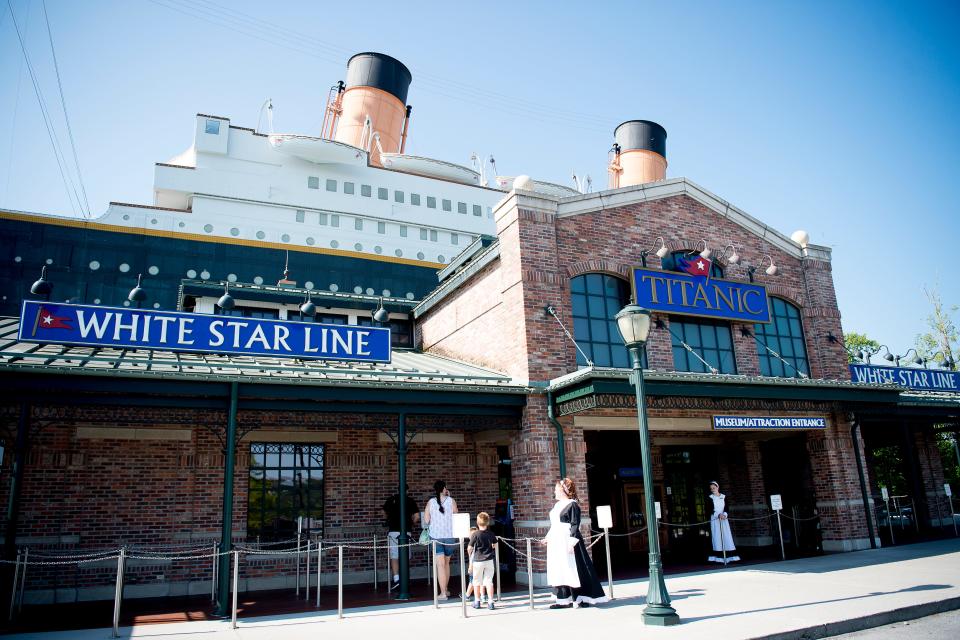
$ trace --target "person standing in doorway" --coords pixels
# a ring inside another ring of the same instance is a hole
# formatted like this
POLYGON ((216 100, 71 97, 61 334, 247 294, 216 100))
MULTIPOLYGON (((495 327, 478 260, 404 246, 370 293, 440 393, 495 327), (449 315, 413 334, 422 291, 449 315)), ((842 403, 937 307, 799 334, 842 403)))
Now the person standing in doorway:
POLYGON ((453 514, 458 513, 456 501, 451 497, 444 481, 438 479, 434 484, 434 496, 428 501, 424 516, 424 523, 428 526, 431 539, 436 542, 436 552, 435 559, 437 575, 437 586, 440 600, 446 600, 450 595, 448 588, 450 573, 450 558, 454 555, 458 542, 453 536, 452 524, 453 520, 453 514))
POLYGON ((584 542, 580 529, 581 515, 576 486, 570 478, 564 478, 555 484, 554 496, 557 501, 550 513, 551 526, 546 537, 540 542, 547 545, 547 580, 549 585, 554 587, 555 601, 550 608, 555 609, 569 608, 575 605, 586 607, 608 601, 584 542))
MULTIPOLYGON (((386 500, 382 507, 387 519, 389 553, 393 577, 390 587, 391 591, 399 586, 399 541, 401 525, 400 510, 401 503, 399 494, 395 494, 386 500)), ((409 537, 414 524, 419 523, 420 516, 417 503, 409 494, 409 485, 405 486, 406 513, 407 517, 406 530, 409 537)))
POLYGON ((727 497, 719 492, 719 484, 713 480, 709 485, 711 493, 710 497, 713 504, 713 513, 711 517, 711 532, 713 555, 709 556, 708 561, 712 562, 727 563, 740 560, 734 543, 726 509, 727 497))

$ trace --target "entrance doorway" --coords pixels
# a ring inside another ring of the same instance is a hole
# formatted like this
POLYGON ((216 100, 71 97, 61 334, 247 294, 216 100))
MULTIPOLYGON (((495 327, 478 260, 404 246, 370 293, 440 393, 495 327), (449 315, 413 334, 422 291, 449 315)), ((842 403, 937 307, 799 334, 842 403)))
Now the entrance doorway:
MULTIPOLYGON (((783 535, 785 552, 792 556, 817 554, 823 550, 816 511, 816 502, 812 470, 806 450, 805 435, 792 435, 760 443, 762 467, 766 495, 780 495, 783 503, 782 517, 783 535)), ((772 533, 776 536, 776 523, 772 521, 772 533)))
POLYGON ((671 558, 679 562, 701 562, 707 557, 710 544, 709 524, 698 526, 689 526, 709 521, 712 513, 712 504, 709 500, 709 482, 717 478, 717 446, 701 445, 697 446, 665 446, 662 450, 666 504, 664 520, 679 526, 665 526, 671 558))

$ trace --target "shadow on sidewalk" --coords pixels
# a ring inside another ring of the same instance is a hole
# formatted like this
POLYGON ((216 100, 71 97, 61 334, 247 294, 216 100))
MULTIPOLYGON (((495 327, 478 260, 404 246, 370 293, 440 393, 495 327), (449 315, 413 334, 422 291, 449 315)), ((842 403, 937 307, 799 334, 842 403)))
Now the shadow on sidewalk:
MULTIPOLYGON (((872 597, 902 593, 948 589, 955 585, 933 584, 924 584, 893 591, 879 592, 872 592, 862 595, 792 604, 758 609, 735 611, 706 616, 693 617, 682 619, 683 624, 687 624, 699 621, 756 613, 769 612, 839 602, 858 600, 872 597)), ((645 602, 645 597, 639 599, 645 602)))
POLYGON ((755 565, 743 567, 750 570, 773 573, 823 573, 903 561, 920 558, 926 558, 960 552, 960 538, 949 539, 853 552, 832 554, 809 558, 781 561, 766 569, 755 565))

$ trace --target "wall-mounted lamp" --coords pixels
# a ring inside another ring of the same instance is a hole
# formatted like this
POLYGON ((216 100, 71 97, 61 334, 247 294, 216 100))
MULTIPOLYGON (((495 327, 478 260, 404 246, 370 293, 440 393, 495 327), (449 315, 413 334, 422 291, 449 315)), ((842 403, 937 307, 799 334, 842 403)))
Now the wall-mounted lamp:
POLYGON ((740 260, 740 256, 737 252, 735 245, 729 243, 723 250, 719 258, 717 259, 724 259, 726 257, 726 261, 729 264, 738 264, 740 260), (727 249, 731 249, 731 253, 729 257, 726 256, 727 249))
MULTIPOLYGON (((658 258, 662 259, 666 257, 670 251, 666 245, 662 236, 657 238, 661 245, 654 253, 658 258)), ((647 267, 646 258, 652 252, 648 248, 641 251, 641 260, 642 266, 647 267)))
POLYGON ((383 306, 383 298, 382 295, 379 299, 378 308, 373 312, 372 316, 374 320, 380 323, 386 323, 389 319, 389 313, 383 306))
POLYGON ((233 309, 235 305, 235 301, 233 297, 229 294, 229 282, 225 284, 224 293, 217 302, 217 304, 221 309, 225 311, 229 311, 233 309))
POLYGON ((31 294, 45 296, 45 300, 49 300, 49 297, 53 289, 53 285, 50 281, 46 279, 47 271, 47 267, 43 265, 41 272, 40 278, 32 284, 30 290, 31 294))
POLYGON ((137 285, 128 293, 128 300, 131 302, 136 302, 138 309, 141 305, 147 298, 147 293, 142 287, 142 274, 138 274, 137 285))
MULTIPOLYGON (((713 251, 709 249, 705 240, 700 241, 703 245, 703 249, 699 252, 699 256, 705 259, 710 259, 713 251)), ((696 249, 690 252, 691 253, 695 253, 696 249)))
POLYGON ((951 356, 946 355, 943 351, 939 351, 929 357, 924 359, 923 364, 925 368, 928 362, 938 362, 942 368, 949 369, 954 369, 955 362, 951 354, 951 356))
POLYGON ((299 309, 302 316, 310 317, 311 319, 315 316, 317 309, 316 305, 312 301, 310 292, 308 290, 306 301, 300 305, 299 309))

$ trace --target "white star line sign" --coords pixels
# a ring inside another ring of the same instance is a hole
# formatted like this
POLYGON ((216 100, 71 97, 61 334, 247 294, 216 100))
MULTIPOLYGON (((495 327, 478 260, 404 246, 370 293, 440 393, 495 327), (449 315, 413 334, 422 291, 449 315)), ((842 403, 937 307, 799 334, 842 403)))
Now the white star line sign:
POLYGON ((49 315, 47 315, 42 318, 42 322, 47 325, 49 325, 53 323, 53 318, 49 315))
POLYGON ((703 271, 705 268, 704 262, 699 260, 697 264, 698 270, 703 271))

